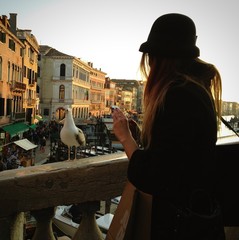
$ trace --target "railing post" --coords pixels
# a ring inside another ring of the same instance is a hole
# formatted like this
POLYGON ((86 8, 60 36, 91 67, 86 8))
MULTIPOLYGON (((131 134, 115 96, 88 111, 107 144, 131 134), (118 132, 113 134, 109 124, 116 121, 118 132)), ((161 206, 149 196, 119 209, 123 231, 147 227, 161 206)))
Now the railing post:
POLYGON ((89 202, 78 204, 78 206, 82 213, 82 216, 80 224, 75 234, 72 239, 73 240, 103 240, 103 235, 96 222, 95 213, 96 211, 100 210, 100 202, 96 201, 98 202, 89 202))
POLYGON ((23 240, 24 238, 24 227, 25 219, 25 215, 22 211, 21 213, 16 214, 16 216, 15 216, 11 232, 11 240, 23 240))
POLYGON ((31 211, 31 213, 34 217, 36 220, 36 229, 33 236, 32 240, 55 240, 55 237, 53 233, 52 226, 52 217, 53 219, 55 212, 55 208, 53 207, 52 207, 44 209, 31 211))
POLYGON ((111 205, 111 199, 107 200, 105 200, 105 214, 110 213, 111 205))
POLYGON ((8 216, 7 218, 0 218, 0 239, 3 240, 23 240, 24 232, 23 234, 24 218, 24 213, 20 213, 12 216, 8 216))

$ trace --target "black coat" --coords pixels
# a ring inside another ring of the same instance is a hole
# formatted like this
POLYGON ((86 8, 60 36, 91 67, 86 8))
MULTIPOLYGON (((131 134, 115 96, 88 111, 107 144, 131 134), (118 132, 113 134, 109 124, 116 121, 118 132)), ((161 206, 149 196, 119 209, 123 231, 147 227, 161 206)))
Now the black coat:
MULTIPOLYGON (((182 85, 178 84, 170 88, 166 95, 164 106, 163 110, 159 111, 154 122, 151 147, 146 150, 136 150, 133 154, 130 160, 128 170, 128 179, 138 188, 143 191, 153 195, 153 207, 152 226, 153 240, 171 240, 176 239, 174 232, 174 213, 171 208, 171 205, 178 206, 186 206, 191 192, 196 189, 204 189, 211 193, 213 189, 214 183, 215 146, 217 139, 217 129, 216 118, 214 108, 210 98, 204 89, 192 83, 182 85)), ((199 206, 202 210, 205 206, 199 206)))

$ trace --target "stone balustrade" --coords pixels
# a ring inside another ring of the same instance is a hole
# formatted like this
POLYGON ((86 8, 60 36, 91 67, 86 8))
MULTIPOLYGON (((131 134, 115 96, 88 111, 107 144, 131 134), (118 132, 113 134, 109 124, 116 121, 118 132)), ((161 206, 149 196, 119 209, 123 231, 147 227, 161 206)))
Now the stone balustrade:
MULTIPOLYGON (((0 240, 24 240, 24 212, 30 212, 35 218, 37 222, 35 232, 32 240, 55 240, 52 229, 52 219, 54 215, 56 206, 63 205, 79 204, 83 212, 81 223, 72 240, 104 240, 103 235, 96 223, 95 216, 97 209, 97 203, 103 201, 107 201, 121 194, 126 181, 126 176, 128 160, 124 152, 69 161, 65 161, 11 170, 0 172, 0 240)), ((226 240, 232 240, 239 239, 239 228, 225 228, 227 237, 226 240)), ((59 239, 66 240, 71 238, 65 237, 60 237, 59 239)))
POLYGON ((121 195, 126 179, 126 173, 128 164, 128 160, 124 152, 120 153, 115 153, 107 155, 85 158, 77 160, 52 163, 0 172, 0 235, 1 240, 23 240, 23 232, 24 218, 23 213, 30 211, 37 221, 36 229, 33 240, 55 240, 52 230, 52 219, 54 215, 54 210, 56 206, 61 205, 82 204, 85 206, 81 223, 73 239, 76 240, 98 240, 103 239, 102 234, 95 222, 94 211, 94 203, 102 201, 106 201, 117 196, 121 195))

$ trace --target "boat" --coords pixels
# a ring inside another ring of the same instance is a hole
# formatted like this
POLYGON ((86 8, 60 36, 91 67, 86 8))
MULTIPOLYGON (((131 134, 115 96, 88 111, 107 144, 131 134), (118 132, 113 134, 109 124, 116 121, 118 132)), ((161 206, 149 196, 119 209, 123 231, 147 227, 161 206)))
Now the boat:
POLYGON ((75 233, 77 228, 78 228, 79 224, 73 222, 69 214, 69 206, 64 206, 65 205, 61 206, 57 206, 54 218, 53 219, 53 224, 63 233, 67 236, 73 237, 75 233))
MULTIPOLYGON (((72 205, 66 206, 68 205, 60 205, 62 206, 57 206, 55 214, 52 221, 53 221, 54 226, 58 228, 61 232, 67 236, 72 237, 74 236, 80 224, 80 219, 78 224, 72 220, 72 216, 70 212, 72 205)), ((102 232, 104 238, 106 235, 114 215, 110 213, 109 213, 102 215, 98 213, 95 214, 96 218, 96 222, 102 232)))
POLYGON ((111 198, 111 203, 116 204, 118 205, 121 199, 121 196, 117 196, 119 197, 116 197, 112 199, 111 198))

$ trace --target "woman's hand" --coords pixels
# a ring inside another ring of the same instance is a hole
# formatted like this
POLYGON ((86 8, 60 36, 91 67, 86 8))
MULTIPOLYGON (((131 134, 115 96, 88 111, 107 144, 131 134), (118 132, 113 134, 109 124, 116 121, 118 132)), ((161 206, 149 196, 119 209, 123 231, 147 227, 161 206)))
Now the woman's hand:
POLYGON ((113 131, 118 140, 121 142, 127 155, 130 160, 131 157, 133 152, 137 149, 138 149, 138 146, 132 135, 129 127, 129 123, 127 118, 120 109, 116 108, 117 109, 114 109, 112 113, 113 119, 113 131))
POLYGON ((112 113, 113 119, 113 129, 114 133, 118 140, 122 143, 129 137, 131 137, 131 133, 129 127, 128 119, 127 118, 121 110, 117 108, 115 108, 112 113))

